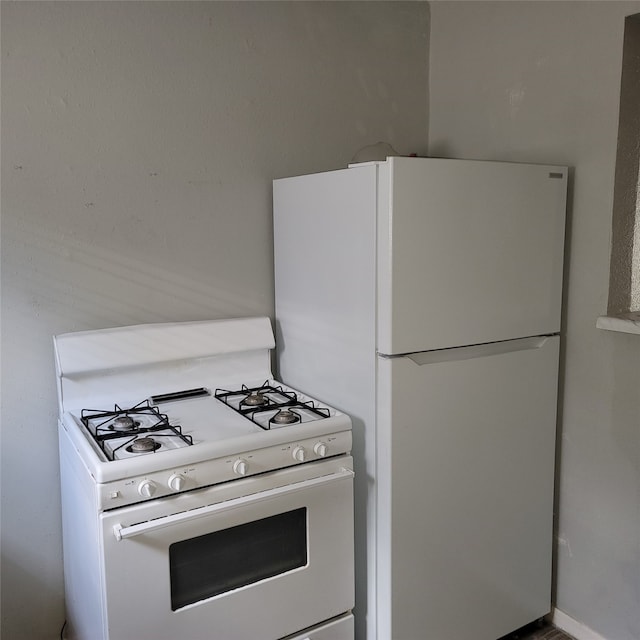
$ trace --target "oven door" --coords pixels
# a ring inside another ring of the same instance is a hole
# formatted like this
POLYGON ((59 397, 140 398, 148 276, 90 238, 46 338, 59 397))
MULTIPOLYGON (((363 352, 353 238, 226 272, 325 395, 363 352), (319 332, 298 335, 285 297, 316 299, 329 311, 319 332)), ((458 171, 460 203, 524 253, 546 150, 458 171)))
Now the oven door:
POLYGON ((209 637, 230 640, 277 640, 352 609, 354 602, 353 545, 353 477, 351 457, 344 457, 300 466, 103 513, 101 530, 104 555, 103 576, 109 640, 183 638, 188 640, 209 637))

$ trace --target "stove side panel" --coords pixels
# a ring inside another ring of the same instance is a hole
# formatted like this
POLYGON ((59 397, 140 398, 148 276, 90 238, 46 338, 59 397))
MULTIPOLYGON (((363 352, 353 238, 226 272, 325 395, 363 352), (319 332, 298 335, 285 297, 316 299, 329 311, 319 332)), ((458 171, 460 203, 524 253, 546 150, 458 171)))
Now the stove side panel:
POLYGON ((105 608, 103 602, 103 567, 98 520, 96 489, 95 483, 80 458, 64 427, 59 424, 59 443, 62 510, 66 624, 65 633, 66 640, 106 640, 105 608))

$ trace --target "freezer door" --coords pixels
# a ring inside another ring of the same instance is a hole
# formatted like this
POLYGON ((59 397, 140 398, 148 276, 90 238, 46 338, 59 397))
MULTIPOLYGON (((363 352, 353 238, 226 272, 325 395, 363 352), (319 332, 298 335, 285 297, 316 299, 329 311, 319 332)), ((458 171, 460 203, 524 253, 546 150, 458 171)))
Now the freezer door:
POLYGON ((379 358, 377 452, 378 519, 377 554, 378 562, 377 601, 378 637, 408 640, 425 637, 443 640, 496 639, 546 614, 550 609, 555 435, 557 390, 558 337, 517 340, 504 344, 465 348, 393 358, 379 358))
POLYGON ((560 326, 560 315, 567 175, 565 167, 425 158, 391 158, 380 166, 378 220, 378 352, 385 354, 398 354, 558 332, 560 326))

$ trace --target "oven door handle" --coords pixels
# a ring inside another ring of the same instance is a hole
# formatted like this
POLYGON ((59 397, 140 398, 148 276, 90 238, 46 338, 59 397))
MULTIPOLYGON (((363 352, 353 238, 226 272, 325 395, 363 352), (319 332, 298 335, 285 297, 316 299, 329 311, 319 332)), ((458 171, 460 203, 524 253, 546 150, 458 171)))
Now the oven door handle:
POLYGON ((119 541, 139 535, 226 511, 247 506, 266 499, 305 490, 312 487, 331 483, 345 479, 354 477, 354 472, 347 468, 343 468, 339 471, 331 474, 263 491, 218 503, 197 508, 125 527, 120 524, 113 525, 113 531, 115 538, 119 541))

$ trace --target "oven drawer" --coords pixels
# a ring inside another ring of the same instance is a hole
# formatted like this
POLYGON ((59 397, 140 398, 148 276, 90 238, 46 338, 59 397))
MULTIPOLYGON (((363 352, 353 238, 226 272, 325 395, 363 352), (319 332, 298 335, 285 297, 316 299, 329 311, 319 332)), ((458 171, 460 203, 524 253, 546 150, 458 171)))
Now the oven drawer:
POLYGON ((109 640, 218 637, 227 640, 277 640, 349 611, 354 603, 353 548, 353 477, 351 457, 345 457, 309 464, 109 512, 101 515, 102 543, 105 551, 104 586, 109 640))
POLYGON ((284 640, 353 640, 354 636, 354 618, 352 614, 348 614, 339 618, 305 631, 301 634, 297 634, 284 640))

